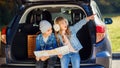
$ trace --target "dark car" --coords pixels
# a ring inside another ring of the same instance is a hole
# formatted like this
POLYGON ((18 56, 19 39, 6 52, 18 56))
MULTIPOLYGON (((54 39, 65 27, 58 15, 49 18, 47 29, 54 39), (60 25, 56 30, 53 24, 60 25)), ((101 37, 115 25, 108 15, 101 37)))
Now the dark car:
MULTIPOLYGON (((62 16, 68 19, 69 25, 70 26, 74 25, 76 22, 84 18, 93 14, 97 14, 95 16, 95 20, 93 21, 91 21, 82 27, 82 29, 78 31, 77 36, 82 45, 83 45, 83 49, 79 51, 81 58, 81 64, 80 62, 81 68, 111 68, 111 63, 112 57, 111 50, 111 46, 107 32, 107 28, 106 28, 105 24, 111 24, 112 22, 113 21, 109 18, 107 18, 103 19, 100 12, 98 7, 95 1, 93 0, 16 0, 21 6, 17 14, 13 19, 11 23, 7 26, 6 31, 6 54, 6 64, 9 65, 18 65, 34 66, 35 64, 35 57, 33 53, 33 52, 35 48, 35 39, 38 34, 42 32, 39 31, 39 22, 42 20, 47 20, 53 24, 55 17, 60 16, 62 16)), ((55 65, 56 67, 54 68, 60 67, 60 62, 58 57, 58 60, 55 65)))

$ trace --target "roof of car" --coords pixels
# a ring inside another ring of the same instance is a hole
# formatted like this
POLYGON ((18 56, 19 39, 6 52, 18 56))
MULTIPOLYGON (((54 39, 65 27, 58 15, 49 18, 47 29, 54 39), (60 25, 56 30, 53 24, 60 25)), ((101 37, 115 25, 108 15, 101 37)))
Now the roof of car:
POLYGON ((40 2, 38 3, 45 2, 72 2, 77 0, 19 0, 23 3, 37 3, 40 2))
POLYGON ((20 10, 30 6, 38 5, 42 5, 45 4, 43 5, 54 4, 78 4, 79 5, 83 3, 90 3, 92 1, 90 0, 15 0, 17 5, 19 6, 17 7, 21 9, 20 10))
POLYGON ((26 1, 91 1, 89 0, 23 0, 26 1))
POLYGON ((92 0, 16 0, 17 3, 19 3, 19 2, 23 4, 28 3, 37 3, 40 2, 38 3, 47 2, 78 2, 79 1, 90 2, 92 0))

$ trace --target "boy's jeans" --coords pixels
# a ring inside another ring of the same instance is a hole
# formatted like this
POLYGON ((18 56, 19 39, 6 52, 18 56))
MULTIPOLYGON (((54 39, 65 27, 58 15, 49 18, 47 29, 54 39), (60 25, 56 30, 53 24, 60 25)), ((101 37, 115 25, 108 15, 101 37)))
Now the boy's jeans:
MULTIPOLYGON (((57 56, 53 56, 55 57, 52 57, 47 60, 47 64, 47 68, 56 68, 54 66, 56 62, 57 58, 57 56)), ((44 65, 45 67, 45 63, 46 61, 37 61, 36 64, 36 68, 45 68, 44 65)))
POLYGON ((79 53, 71 53, 64 55, 61 59, 61 68, 68 68, 68 66, 71 60, 72 65, 72 68, 80 68, 80 57, 79 53))

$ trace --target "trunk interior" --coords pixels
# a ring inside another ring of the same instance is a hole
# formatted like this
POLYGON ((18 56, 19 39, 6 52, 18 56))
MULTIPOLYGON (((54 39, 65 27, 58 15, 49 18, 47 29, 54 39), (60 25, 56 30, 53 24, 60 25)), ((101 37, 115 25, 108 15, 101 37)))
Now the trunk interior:
MULTIPOLYGON (((14 59, 19 60, 28 60, 32 57, 28 58, 28 35, 29 35, 33 36, 37 34, 31 34, 33 33, 29 34, 28 34, 25 32, 20 32, 26 30, 22 27, 19 27, 18 31, 17 32, 13 41, 12 50, 12 57, 13 55, 14 59)), ((88 25, 86 25, 80 30, 79 31, 77 34, 77 36, 81 43, 83 47, 83 49, 79 52, 82 60, 85 61, 83 60, 87 60, 91 57, 92 53, 93 46, 92 46, 90 34, 88 27, 88 25)), ((30 41, 32 42, 33 45, 34 43, 34 41, 30 41)), ((35 37, 31 37, 34 38, 35 41, 35 37)), ((34 32, 37 33, 37 32, 38 31, 34 32)), ((30 30, 32 30, 31 28, 30 30)))
MULTIPOLYGON (((17 60, 18 61, 25 61, 25 60, 27 61, 32 60, 32 61, 34 60, 35 61, 34 57, 33 52, 35 48, 35 40, 36 36, 40 33, 39 29, 38 24, 40 20, 46 20, 46 19, 50 22, 54 22, 53 21, 51 17, 50 13, 47 12, 43 13, 42 14, 45 14, 41 16, 44 16, 41 18, 43 19, 38 19, 39 16, 40 17, 41 15, 41 12, 42 11, 36 10, 40 12, 39 13, 34 11, 31 11, 27 16, 27 18, 26 23, 19 24, 19 28, 18 28, 13 40, 11 48, 11 51, 13 59, 17 60), (30 35, 31 37, 30 36, 31 40, 31 42, 28 38, 30 35), (50 18, 46 18, 47 17, 48 17, 50 18), (31 23, 34 22, 36 23, 31 23), (37 18, 36 16, 38 16, 37 18)), ((93 36, 92 38, 93 34, 95 37, 95 29, 93 28, 94 24, 90 23, 87 23, 87 24, 83 26, 81 30, 78 31, 77 36, 83 47, 82 51, 81 49, 80 52, 79 51, 81 58, 82 61, 89 60, 92 55, 93 51, 92 53, 93 49, 93 36)), ((76 10, 71 11, 74 13, 71 13, 72 22, 77 22, 77 21, 85 17, 85 14, 84 16, 83 11, 79 10, 79 11, 75 9, 76 10), (78 18, 77 14, 78 15, 81 14, 82 14, 81 18, 78 19, 78 18), (73 16, 73 15, 77 15, 75 16, 73 16)), ((74 24, 76 23, 72 23, 72 25, 70 20, 69 25, 72 26, 74 24)), ((55 11, 50 11, 53 12, 55 11)), ((52 24, 54 23, 50 23, 52 24)))

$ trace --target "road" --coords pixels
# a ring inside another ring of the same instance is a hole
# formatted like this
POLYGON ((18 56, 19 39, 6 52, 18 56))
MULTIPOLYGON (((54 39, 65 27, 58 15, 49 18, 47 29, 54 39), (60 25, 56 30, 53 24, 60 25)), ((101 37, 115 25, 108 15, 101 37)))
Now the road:
POLYGON ((113 60, 112 61, 112 68, 120 68, 120 59, 115 59, 113 60))
MULTIPOLYGON (((120 68, 120 59, 113 59, 112 62, 112 68, 120 68)), ((5 62, 5 58, 0 58, 0 64, 4 64, 5 62)), ((33 67, 17 67, 18 68, 35 68, 33 67)), ((0 67, 1 68, 13 68, 13 67, 0 67)), ((14 68, 17 68, 15 67, 14 68)))

